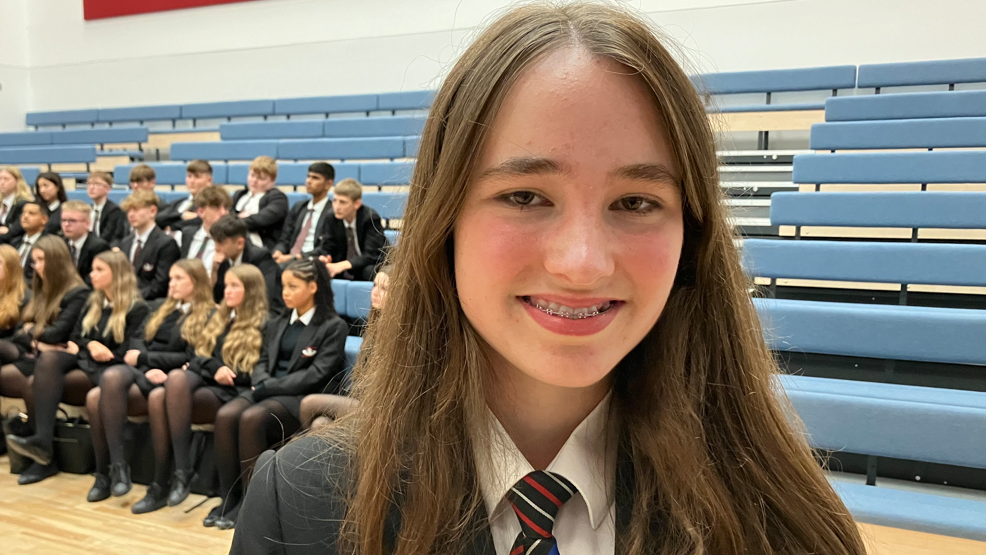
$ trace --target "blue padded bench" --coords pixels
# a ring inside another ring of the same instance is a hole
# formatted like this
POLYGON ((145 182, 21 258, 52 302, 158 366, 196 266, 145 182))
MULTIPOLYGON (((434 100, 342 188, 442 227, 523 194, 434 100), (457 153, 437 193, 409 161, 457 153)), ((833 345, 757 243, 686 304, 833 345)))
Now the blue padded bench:
POLYGON ((355 319, 364 319, 368 317, 371 309, 371 291, 373 286, 372 282, 353 281, 348 284, 347 293, 347 304, 346 315, 355 319))
POLYGON ((360 137, 384 137, 420 135, 427 118, 419 116, 396 116, 388 117, 336 118, 323 120, 324 137, 335 138, 360 137))
POLYGON ((360 351, 363 338, 354 336, 347 336, 345 344, 346 370, 349 371, 354 367, 360 351))
POLYGON ((300 138, 318 138, 323 136, 323 125, 321 120, 296 120, 294 121, 250 122, 237 122, 221 124, 219 128, 221 139, 226 140, 273 139, 300 138))
POLYGON ((811 127, 810 148, 817 150, 907 149, 912 148, 957 148, 986 146, 986 118, 965 118, 920 119, 880 121, 839 122, 815 124, 811 127))
POLYGON ((128 143, 142 143, 148 140, 148 131, 146 127, 131 126, 133 127, 118 127, 52 131, 52 144, 59 144, 74 145, 83 144, 128 143))
POLYGON ((414 168, 414 162, 369 162, 360 164, 360 180, 365 185, 406 185, 410 183, 414 168))
POLYGON ((345 315, 347 310, 347 294, 349 281, 340 279, 333 279, 331 283, 334 300, 334 305, 337 313, 341 315, 345 315))
POLYGON ((170 203, 178 200, 187 198, 190 194, 188 192, 176 191, 155 191, 155 194, 165 203, 170 203))
POLYGON ((0 150, 0 164, 41 164, 64 163, 88 163, 96 161, 97 152, 95 146, 43 146, 39 147, 4 148, 0 150))
POLYGON ((794 156, 793 182, 800 184, 826 184, 830 183, 861 184, 944 183, 986 183, 986 151, 935 151, 929 152, 808 154, 794 156))
MULTIPOLYGON (((310 163, 294 162, 278 162, 278 173, 276 181, 276 185, 286 185, 303 186, 306 181, 310 163)), ((228 167, 228 184, 246 185, 249 169, 249 163, 230 163, 228 167)), ((346 178, 360 179, 360 165, 356 163, 336 163, 332 164, 335 171, 335 183, 346 178)))
POLYGON ((296 115, 366 112, 377 110, 378 98, 377 94, 364 94, 360 95, 349 95, 280 99, 274 101, 274 113, 278 115, 296 115))
POLYGON ((404 141, 402 137, 387 137, 385 138, 283 140, 278 142, 277 157, 282 159, 297 160, 337 160, 387 158, 404 158, 404 141))
POLYGON ((918 228, 970 229, 986 229, 986 192, 926 192, 824 192, 816 193, 780 192, 771 196, 770 218, 772 225, 918 228))
MULTIPOLYGON (((109 199, 118 205, 132 193, 128 190, 112 189, 108 195, 109 199)), ((80 200, 91 204, 91 200, 86 191, 84 190, 74 190, 66 192, 68 200, 80 200)))
POLYGON ((191 142, 178 142, 171 144, 170 157, 175 160, 191 160, 195 159, 216 160, 252 160, 259 156, 265 155, 274 158, 278 158, 278 141, 270 140, 254 140, 250 141, 191 142))
POLYGON ((189 104, 181 105, 181 119, 213 119, 237 117, 262 116, 272 115, 274 111, 274 100, 244 100, 236 101, 189 104))
POLYGON ((158 106, 149 106, 99 109, 98 122, 105 122, 114 123, 121 122, 140 122, 151 121, 176 120, 181 119, 181 105, 160 105, 158 106))
POLYGON ((82 109, 80 110, 72 110, 37 112, 29 112, 26 116, 26 124, 30 126, 63 125, 72 124, 92 124, 98 121, 99 109, 82 109))
POLYGON ((857 84, 858 88, 878 88, 896 86, 945 85, 986 82, 986 58, 962 59, 880 64, 865 64, 859 66, 857 84))
POLYGON ((52 145, 52 132, 48 131, 34 131, 32 132, 22 132, 0 133, 0 147, 33 146, 52 145))
POLYGON ((404 110, 412 110, 429 109, 434 99, 437 91, 427 90, 421 91, 410 91, 383 93, 378 95, 378 101, 377 110, 387 110, 391 111, 404 110))
POLYGON ((306 202, 310 200, 311 196, 306 193, 298 192, 287 192, 285 194, 287 198, 289 206, 293 206, 299 202, 306 202))
POLYGON ((34 167, 22 167, 18 169, 20 170, 24 179, 32 188, 41 172, 40 168, 34 167))
MULTIPOLYGON (((184 185, 185 181, 187 164, 179 162, 156 162, 147 164, 156 171, 156 184, 161 185, 184 185)), ((129 184, 129 174, 135 164, 127 164, 114 167, 114 182, 118 184, 129 184)), ((227 165, 222 163, 212 163, 214 184, 227 184, 227 165)))
POLYGON ((399 219, 403 218, 408 196, 407 193, 369 192, 364 192, 362 196, 362 203, 376 210, 383 219, 399 219))
POLYGON ((399 230, 384 230, 384 233, 388 241, 391 246, 396 246, 398 241, 399 235, 399 230))
MULTIPOLYGON (((754 93, 763 93, 811 91, 850 89, 856 86, 856 66, 842 66, 756 71, 710 73, 693 76, 691 80, 701 93, 715 95, 754 93)), ((748 112, 794 110, 822 110, 825 103, 770 104, 768 96, 767 104, 723 107, 721 112, 748 112)))
POLYGON ((826 121, 848 121, 967 117, 986 117, 986 91, 977 90, 973 91, 927 92, 894 94, 864 95, 828 98, 825 103, 825 113, 826 121))
POLYGON ((420 146, 420 136, 416 136, 412 137, 405 137, 404 141, 405 143, 405 156, 412 158, 417 158, 418 151, 420 146))

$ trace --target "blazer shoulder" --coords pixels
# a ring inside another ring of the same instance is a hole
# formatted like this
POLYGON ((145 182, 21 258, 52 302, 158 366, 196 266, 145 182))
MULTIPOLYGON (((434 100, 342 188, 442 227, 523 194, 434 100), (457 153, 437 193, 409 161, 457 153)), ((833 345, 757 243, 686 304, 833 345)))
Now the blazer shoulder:
POLYGON ((109 243, 94 233, 89 233, 85 242, 82 248, 85 250, 96 251, 97 253, 109 250, 111 247, 109 243))
POLYGON ((62 305, 68 304, 73 301, 77 301, 79 299, 87 299, 90 293, 90 289, 83 285, 70 290, 65 294, 63 298, 62 305))
MULTIPOLYGON (((282 498, 287 497, 294 499, 311 499, 312 504, 321 505, 332 512, 343 510, 349 488, 350 464, 352 460, 351 447, 345 444, 345 440, 330 439, 313 435, 307 435, 290 443, 275 453, 270 470, 277 469, 263 478, 268 481, 275 480, 274 486, 282 498)), ((302 512, 296 515, 281 515, 282 520, 287 517, 304 518, 312 515, 302 512)), ((291 505, 280 504, 282 511, 291 505)))
POLYGON ((287 197, 285 193, 279 189, 275 188, 271 188, 264 196, 264 199, 271 199, 269 200, 279 199, 283 198, 287 202, 287 197))

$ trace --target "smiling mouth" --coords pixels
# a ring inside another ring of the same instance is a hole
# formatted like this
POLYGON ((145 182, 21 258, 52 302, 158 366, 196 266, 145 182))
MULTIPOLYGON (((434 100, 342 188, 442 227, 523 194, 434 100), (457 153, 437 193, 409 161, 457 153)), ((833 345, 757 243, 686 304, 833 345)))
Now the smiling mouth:
POLYGON ((572 320, 581 320, 596 317, 606 313, 619 303, 619 301, 606 301, 599 304, 587 307, 574 308, 534 297, 528 296, 524 296, 520 298, 526 303, 546 314, 572 320))

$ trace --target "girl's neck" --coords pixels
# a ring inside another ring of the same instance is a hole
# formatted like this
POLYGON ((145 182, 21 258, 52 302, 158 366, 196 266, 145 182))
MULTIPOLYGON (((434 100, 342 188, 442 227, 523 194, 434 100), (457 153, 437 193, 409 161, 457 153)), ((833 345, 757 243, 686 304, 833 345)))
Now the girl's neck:
POLYGON ((314 298, 311 301, 305 304, 299 306, 295 309, 299 317, 300 317, 312 310, 314 306, 314 298))
POLYGON ((103 293, 105 297, 106 301, 112 303, 113 299, 111 293, 105 290, 102 290, 103 293))

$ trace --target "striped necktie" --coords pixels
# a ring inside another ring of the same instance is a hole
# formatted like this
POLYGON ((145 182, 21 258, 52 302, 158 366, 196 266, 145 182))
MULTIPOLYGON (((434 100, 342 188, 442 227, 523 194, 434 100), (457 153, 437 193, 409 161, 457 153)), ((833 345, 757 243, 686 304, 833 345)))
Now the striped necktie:
POLYGON ((533 471, 515 484, 507 495, 509 501, 519 520, 522 529, 509 553, 511 555, 559 555, 555 539, 552 535, 552 531, 558 511, 574 494, 578 490, 573 484, 560 475, 545 471, 533 471))

